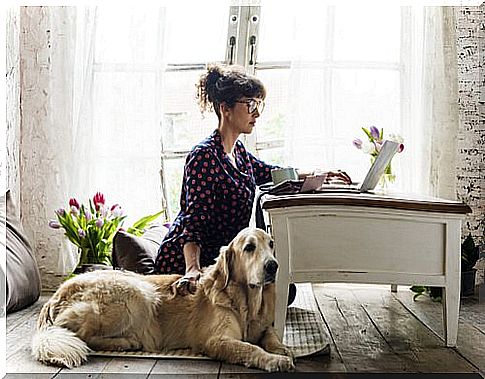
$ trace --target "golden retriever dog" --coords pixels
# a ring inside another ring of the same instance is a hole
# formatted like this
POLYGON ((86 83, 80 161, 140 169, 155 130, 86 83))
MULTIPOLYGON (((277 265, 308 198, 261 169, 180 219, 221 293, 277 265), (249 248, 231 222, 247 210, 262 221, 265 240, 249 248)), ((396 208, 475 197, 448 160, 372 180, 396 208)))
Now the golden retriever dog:
POLYGON ((32 344, 32 352, 35 358, 43 363, 64 366, 70 368, 82 364, 92 350, 136 350, 155 352, 187 348, 215 359, 270 371, 289 371, 294 369, 292 352, 280 342, 273 327, 275 299, 275 278, 278 266, 273 254, 273 242, 269 235, 260 229, 246 228, 239 233, 229 245, 222 247, 215 264, 205 269, 194 294, 183 296, 174 292, 173 285, 181 275, 153 275, 145 276, 126 271, 96 271, 79 275, 63 283, 41 310, 32 344))

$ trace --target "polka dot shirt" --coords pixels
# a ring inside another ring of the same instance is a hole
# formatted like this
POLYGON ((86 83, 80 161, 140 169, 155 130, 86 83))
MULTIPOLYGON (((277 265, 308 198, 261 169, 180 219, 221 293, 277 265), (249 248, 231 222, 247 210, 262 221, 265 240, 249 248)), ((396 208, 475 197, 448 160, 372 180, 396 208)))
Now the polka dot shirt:
POLYGON ((185 262, 183 252, 183 246, 188 242, 194 242, 200 246, 201 250, 200 260, 201 268, 214 263, 214 259, 218 256, 220 247, 226 245, 235 237, 238 232, 249 225, 255 193, 256 185, 260 185, 271 181, 271 169, 278 166, 269 165, 258 159, 246 150, 242 142, 238 140, 234 150, 237 169, 231 162, 224 150, 220 133, 216 129, 209 137, 194 147, 186 158, 180 203, 180 211, 170 228, 159 249, 155 264, 157 273, 185 273, 185 262))

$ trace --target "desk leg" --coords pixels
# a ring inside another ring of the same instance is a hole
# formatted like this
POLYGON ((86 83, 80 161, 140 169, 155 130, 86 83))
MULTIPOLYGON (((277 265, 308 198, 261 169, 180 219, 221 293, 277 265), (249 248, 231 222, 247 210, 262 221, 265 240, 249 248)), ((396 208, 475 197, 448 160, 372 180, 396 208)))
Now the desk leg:
POLYGON ((280 274, 281 278, 277 280, 276 287, 276 293, 275 316, 275 327, 277 334, 281 342, 283 338, 284 329, 286 318, 288 295, 289 281, 288 276, 284 277, 280 274))
POLYGON ((289 267, 289 249, 287 225, 285 221, 273 222, 272 228, 275 245, 275 255, 278 261, 279 265, 276 284, 275 322, 274 326, 277 334, 282 342, 286 317, 286 316, 290 278, 289 267))
POLYGON ((446 285, 443 291, 443 317, 445 341, 447 347, 455 347, 457 339, 460 301, 460 273, 461 221, 451 221, 447 223, 445 255, 446 263, 446 274, 445 281, 446 285))
POLYGON ((456 289, 449 289, 443 288, 444 295, 442 300, 443 302, 443 311, 444 333, 446 345, 448 347, 455 347, 456 345, 458 328, 459 310, 460 303, 459 300, 459 296, 456 295, 456 289))

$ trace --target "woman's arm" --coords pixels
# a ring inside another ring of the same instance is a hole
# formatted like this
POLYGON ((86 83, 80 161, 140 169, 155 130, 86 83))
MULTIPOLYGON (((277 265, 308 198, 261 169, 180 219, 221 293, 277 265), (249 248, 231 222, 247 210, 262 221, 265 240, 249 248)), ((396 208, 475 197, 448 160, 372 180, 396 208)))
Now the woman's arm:
POLYGON ((184 296, 190 293, 194 294, 196 290, 198 281, 200 277, 201 272, 200 261, 200 254, 201 250, 198 244, 193 242, 189 242, 184 245, 183 251, 185 262, 186 269, 185 270, 185 275, 180 279, 174 283, 174 287, 177 293, 184 296))
POLYGON ((253 168, 255 181, 258 186, 272 181, 271 170, 277 168, 281 168, 280 166, 274 165, 269 164, 257 158, 248 151, 247 150, 247 155, 253 168))
POLYGON ((183 249, 183 253, 185 262, 185 275, 180 279, 174 283, 174 288, 178 294, 184 295, 195 292, 201 271, 200 262, 201 249, 202 241, 207 240, 209 232, 208 227, 211 216, 213 205, 216 200, 216 192, 215 187, 217 180, 217 175, 218 169, 214 158, 211 152, 206 150, 199 149, 191 152, 187 158, 184 170, 184 180, 183 185, 184 189, 182 194, 181 207, 184 211, 183 224, 184 225, 183 234, 185 242, 183 249))

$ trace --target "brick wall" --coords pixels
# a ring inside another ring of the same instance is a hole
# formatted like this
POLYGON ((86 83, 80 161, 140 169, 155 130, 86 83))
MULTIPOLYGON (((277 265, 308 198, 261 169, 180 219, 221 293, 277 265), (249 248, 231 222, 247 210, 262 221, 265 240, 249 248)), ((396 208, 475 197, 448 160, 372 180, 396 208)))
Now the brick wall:
POLYGON ((484 79, 485 55, 484 51, 485 43, 485 7, 482 3, 481 7, 460 7, 456 8, 457 30, 458 69, 459 106, 459 112, 460 122, 458 134, 457 181, 456 185, 458 198, 466 202, 474 212, 466 217, 463 227, 463 235, 465 236, 471 233, 477 243, 484 244, 485 204, 485 197, 483 192, 485 188, 484 168, 485 164, 485 83, 484 79))

